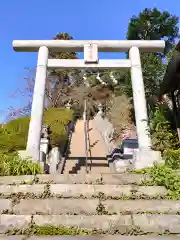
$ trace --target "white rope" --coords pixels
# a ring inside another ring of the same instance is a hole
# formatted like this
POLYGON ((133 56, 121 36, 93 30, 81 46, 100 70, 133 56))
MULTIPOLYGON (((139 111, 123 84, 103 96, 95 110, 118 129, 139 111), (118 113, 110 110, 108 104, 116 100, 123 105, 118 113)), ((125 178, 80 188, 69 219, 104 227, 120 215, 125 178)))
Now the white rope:
POLYGON ((84 84, 88 87, 90 87, 90 85, 87 78, 86 74, 85 72, 83 76, 84 84))
MULTIPOLYGON (((90 87, 90 82, 89 84, 88 77, 86 76, 90 75, 91 76, 95 76, 98 81, 103 85, 107 86, 109 84, 102 80, 102 78, 100 76, 100 72, 95 73, 95 72, 90 73, 88 72, 89 73, 84 72, 84 73, 81 79, 82 79, 82 80, 87 87, 90 87)), ((112 72, 107 71, 103 71, 105 72, 102 72, 102 74, 109 73, 109 76, 113 83, 114 84, 116 84, 114 85, 118 84, 118 82, 114 76, 112 72)), ((74 75, 68 74, 68 77, 71 84, 71 86, 75 84, 77 80, 72 76, 74 75)), ((48 78, 51 79, 55 78, 57 76, 51 76, 50 72, 49 74, 48 72, 48 78)))
POLYGON ((114 76, 112 72, 110 72, 110 75, 109 75, 114 84, 117 84, 118 82, 114 76))
MULTIPOLYGON (((100 73, 99 72, 97 73, 88 73, 88 74, 92 76, 96 76, 96 79, 103 85, 108 85, 105 81, 104 82, 100 76, 100 73)), ((103 72, 102 74, 109 73, 109 76, 113 83, 113 84, 117 85, 118 83, 118 82, 114 76, 112 72, 106 71, 107 72, 103 72)), ((87 73, 84 73, 84 74, 83 78, 86 85, 88 84, 88 86, 90 86, 89 81, 88 83, 87 73)))
POLYGON ((103 81, 100 77, 99 72, 97 76, 96 77, 96 79, 103 85, 107 85, 107 83, 103 81))

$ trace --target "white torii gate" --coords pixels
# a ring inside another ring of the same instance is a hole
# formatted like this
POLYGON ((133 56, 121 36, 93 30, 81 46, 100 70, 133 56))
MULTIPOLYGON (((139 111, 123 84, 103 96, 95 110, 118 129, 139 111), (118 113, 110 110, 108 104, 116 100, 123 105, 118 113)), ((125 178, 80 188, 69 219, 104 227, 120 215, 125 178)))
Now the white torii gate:
POLYGON ((47 69, 60 68, 66 69, 75 68, 112 68, 116 69, 121 68, 131 68, 131 75, 133 95, 135 113, 137 133, 140 151, 137 154, 136 159, 139 164, 135 168, 141 168, 149 166, 155 161, 159 161, 160 155, 151 150, 151 140, 149 136, 147 120, 148 121, 143 78, 142 73, 140 57, 140 52, 162 52, 165 47, 165 42, 160 40, 90 40, 92 41, 84 40, 13 40, 13 47, 15 51, 24 52, 39 52, 38 57, 35 82, 34 91, 29 129, 27 145, 27 154, 35 159, 39 159, 40 149, 40 142, 43 114, 45 91, 45 86, 47 73, 47 69), (84 59, 75 59, 71 60, 63 59, 48 59, 49 51, 54 52, 84 52, 84 59), (98 52, 126 52, 129 51, 129 59, 98 59, 98 52))

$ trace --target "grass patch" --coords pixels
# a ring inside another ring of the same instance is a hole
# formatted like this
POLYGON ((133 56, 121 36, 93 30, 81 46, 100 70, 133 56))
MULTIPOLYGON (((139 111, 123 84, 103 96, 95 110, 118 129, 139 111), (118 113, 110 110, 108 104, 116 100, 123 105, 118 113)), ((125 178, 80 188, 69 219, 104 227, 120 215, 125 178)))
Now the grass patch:
POLYGON ((43 171, 39 163, 33 162, 27 159, 27 160, 22 159, 17 153, 10 153, 6 154, 4 153, 0 153, 0 176, 14 176, 25 175, 29 175, 42 174, 43 172, 43 171))
POLYGON ((91 236, 102 235, 112 235, 133 236, 148 235, 156 236, 160 235, 164 236, 172 234, 168 231, 164 231, 155 233, 153 232, 143 232, 139 226, 132 225, 127 227, 123 229, 119 229, 112 228, 105 231, 104 231, 100 229, 95 229, 91 230, 82 228, 75 227, 55 226, 51 225, 37 226, 36 224, 32 223, 31 223, 28 228, 24 229, 13 229, 6 231, 6 235, 10 236, 11 235, 23 235, 27 237, 34 236, 63 236, 61 235, 68 236, 83 236, 87 235, 91 236))
POLYGON ((34 235, 39 236, 44 236, 69 235, 73 236, 80 235, 94 235, 96 231, 92 231, 76 227, 55 226, 51 225, 39 226, 35 225, 37 224, 31 223, 28 228, 24 229, 12 229, 7 231, 6 234, 9 235, 23 235, 30 236, 34 235))
POLYGON ((165 186, 168 191, 167 197, 170 199, 175 200, 180 200, 180 176, 174 170, 174 169, 169 166, 165 164, 156 164, 151 168, 141 170, 133 171, 134 173, 141 174, 149 174, 151 177, 151 179, 143 181, 143 185, 148 185, 165 186))
POLYGON ((88 230, 74 227, 59 227, 50 225, 42 226, 37 226, 35 225, 33 229, 35 235, 39 235, 37 236, 44 235, 69 235, 73 236, 78 235, 92 235, 93 233, 93 232, 88 230))

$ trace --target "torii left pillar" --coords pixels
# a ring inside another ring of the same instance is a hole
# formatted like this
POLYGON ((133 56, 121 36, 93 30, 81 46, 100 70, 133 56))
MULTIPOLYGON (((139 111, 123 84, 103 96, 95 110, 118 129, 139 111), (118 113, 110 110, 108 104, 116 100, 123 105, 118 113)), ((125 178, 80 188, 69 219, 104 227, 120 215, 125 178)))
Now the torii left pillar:
POLYGON ((40 156, 40 146, 41 134, 43 115, 44 107, 45 89, 47 73, 48 55, 49 51, 47 47, 43 46, 39 48, 39 49, 37 65, 36 72, 35 82, 33 98, 31 113, 31 116, 29 128, 27 145, 26 149, 28 156, 30 156, 35 160, 39 160, 40 156))

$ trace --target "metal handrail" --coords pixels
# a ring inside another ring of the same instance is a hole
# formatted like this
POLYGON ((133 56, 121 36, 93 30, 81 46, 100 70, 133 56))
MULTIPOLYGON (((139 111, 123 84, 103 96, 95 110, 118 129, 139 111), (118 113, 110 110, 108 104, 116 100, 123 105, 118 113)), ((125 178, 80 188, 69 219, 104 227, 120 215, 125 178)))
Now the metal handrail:
POLYGON ((87 132, 88 146, 89 147, 88 152, 90 156, 89 155, 90 159, 89 157, 90 161, 90 169, 91 171, 92 160, 91 147, 90 137, 89 130, 89 118, 90 114, 88 115, 87 124, 87 132))
POLYGON ((86 174, 88 171, 88 128, 87 123, 88 125, 87 118, 87 104, 85 99, 84 101, 84 111, 83 115, 84 125, 84 132, 85 148, 85 152, 86 158, 85 162, 86 168, 86 174))
POLYGON ((91 146, 90 142, 89 127, 89 114, 88 116, 89 111, 88 110, 90 109, 87 109, 87 103, 85 99, 84 104, 84 112, 83 116, 84 120, 84 131, 85 145, 86 161, 86 173, 88 173, 88 156, 90 159, 90 171, 91 169, 92 161, 91 146))

